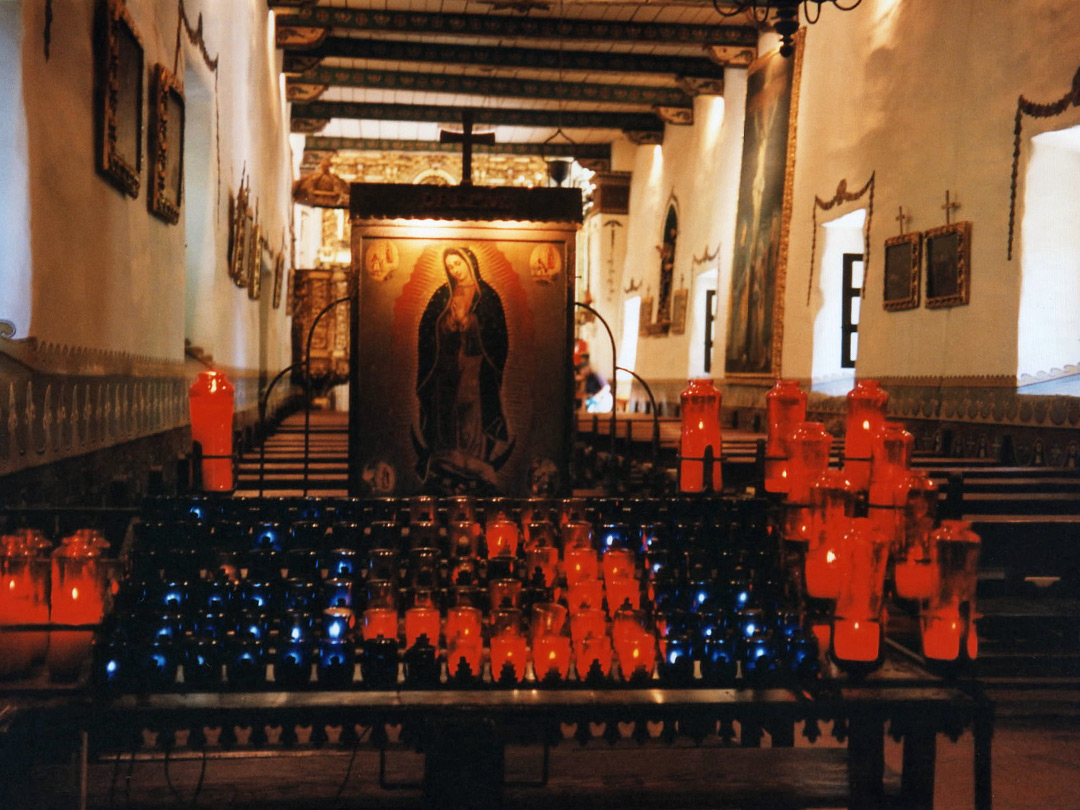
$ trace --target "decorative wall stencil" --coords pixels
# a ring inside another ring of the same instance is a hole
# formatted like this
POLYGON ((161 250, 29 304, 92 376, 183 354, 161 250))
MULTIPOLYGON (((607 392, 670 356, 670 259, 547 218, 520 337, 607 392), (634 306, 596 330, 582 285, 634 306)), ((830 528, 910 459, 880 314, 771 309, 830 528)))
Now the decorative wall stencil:
MULTIPOLYGON (((869 267, 869 240, 873 211, 873 201, 876 172, 872 172, 870 178, 858 192, 848 193, 846 179, 841 179, 838 184, 836 192, 831 200, 825 201, 815 195, 812 217, 813 226, 811 245, 811 257, 807 297, 807 305, 809 307, 813 286, 816 252, 817 222, 817 209, 828 211, 840 204, 857 201, 868 194, 866 219, 864 225, 864 267, 869 267)), ((864 296, 867 283, 865 272, 862 287, 864 296)))
POLYGON ((159 63, 154 65, 151 83, 149 141, 150 181, 148 204, 151 212, 167 222, 175 224, 179 221, 182 193, 185 111, 183 90, 173 73, 159 63))
POLYGON ((716 259, 720 251, 721 243, 718 242, 716 248, 711 252, 710 252, 706 243, 701 257, 692 256, 692 265, 695 267, 711 262, 716 259))
POLYGON ((1071 89, 1057 101, 1041 104, 1030 101, 1023 94, 1019 97, 1015 117, 1013 158, 1011 171, 1010 202, 1007 247, 1007 259, 1011 261, 1013 254, 1016 201, 1018 190, 1018 176, 1022 134, 1023 115, 1042 119, 1055 117, 1062 114, 1071 106, 1076 107, 1080 106, 1080 67, 1073 76, 1071 89))
POLYGON ((737 211, 725 363, 726 375, 748 375, 771 379, 779 373, 783 331, 783 310, 793 186, 799 88, 805 30, 797 33, 794 57, 784 59, 777 50, 756 60, 748 71, 741 177, 737 211))
POLYGON ((122 0, 106 0, 101 7, 101 18, 95 41, 99 52, 97 60, 97 81, 98 97, 96 105, 99 130, 98 147, 98 167, 102 174, 117 187, 132 197, 138 197, 142 164, 142 138, 144 82, 144 49, 131 17, 122 0))

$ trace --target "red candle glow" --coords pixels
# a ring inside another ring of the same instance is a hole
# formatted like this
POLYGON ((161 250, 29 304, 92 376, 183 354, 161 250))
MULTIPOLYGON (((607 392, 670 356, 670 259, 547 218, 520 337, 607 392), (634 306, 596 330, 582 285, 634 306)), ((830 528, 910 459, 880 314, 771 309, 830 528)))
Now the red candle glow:
POLYGON ((873 438, 884 422, 886 405, 888 397, 875 380, 863 380, 856 383, 854 387, 847 395, 847 410, 845 434, 844 463, 844 471, 857 490, 864 491, 869 488, 872 447, 873 438))
POLYGON ((515 579, 500 579, 489 582, 488 589, 490 600, 490 606, 492 610, 503 608, 511 608, 520 606, 522 587, 522 581, 515 579))
POLYGON ((607 634, 607 615, 604 610, 592 608, 590 609, 581 609, 571 612, 570 622, 571 626, 571 637, 575 643, 579 643, 591 636, 602 636, 607 634))
MULTIPOLYGON (((459 606, 447 609, 445 630, 448 646, 452 639, 459 638, 466 642, 482 644, 481 629, 482 613, 480 609, 472 606, 459 606)), ((474 669, 474 673, 479 671, 474 669)))
POLYGON ((448 538, 451 557, 477 557, 479 553, 479 541, 481 530, 480 524, 472 521, 453 521, 448 528, 448 538))
POLYGON ((720 459, 722 452, 722 442, 720 426, 721 395, 710 379, 692 379, 681 394, 681 421, 679 485, 682 492, 696 493, 705 490, 705 457, 707 449, 711 449, 713 460, 711 476, 711 491, 722 491, 722 479, 720 459))
POLYGON ((606 677, 610 672, 613 656, 612 640, 605 635, 591 635, 582 640, 574 642, 575 660, 575 665, 579 680, 585 680, 594 664, 598 664, 601 674, 606 677))
POLYGON ((909 473, 906 504, 904 511, 904 534, 899 546, 895 551, 896 563, 894 575, 897 595, 902 598, 922 600, 930 598, 934 585, 936 570, 933 559, 935 550, 930 541, 938 492, 936 484, 924 473, 909 473))
POLYGON ((787 484, 788 502, 795 504, 807 504, 810 500, 810 488, 812 484, 829 465, 833 436, 826 431, 823 422, 804 422, 797 425, 786 439, 787 453, 787 484))
POLYGON ((593 578, 581 578, 568 586, 568 606, 571 611, 593 608, 593 609, 602 608, 604 592, 603 581, 593 578))
POLYGON ((570 520, 562 524, 561 529, 564 554, 575 549, 593 549, 592 526, 590 522, 582 520, 570 520))
POLYGON ((930 537, 936 548, 937 575, 923 618, 923 646, 926 657, 941 660, 956 660, 962 652, 977 651, 977 640, 971 643, 970 636, 976 632, 973 619, 978 557, 980 549, 980 537, 971 530, 969 521, 947 520, 930 537), (962 643, 966 634, 969 642, 962 643))
POLYGON ((452 678, 460 672, 462 659, 467 665, 473 677, 479 677, 482 671, 483 651, 482 644, 479 637, 471 637, 463 635, 448 636, 447 645, 447 665, 449 674, 452 678))
POLYGON ((842 541, 850 526, 854 500, 851 484, 839 470, 826 469, 811 487, 810 496, 813 513, 813 524, 805 557, 804 580, 807 594, 812 597, 834 599, 838 597, 843 576, 840 552, 842 541))
POLYGON ((592 548, 574 548, 564 552, 564 567, 568 586, 572 587, 576 583, 584 579, 596 579, 601 575, 597 553, 592 548))
POLYGON ((964 624, 958 610, 943 610, 937 613, 924 616, 922 620, 922 643, 924 656, 929 659, 944 661, 954 661, 960 656, 961 642, 964 632, 964 624))
POLYGON ((631 578, 627 579, 619 579, 608 581, 605 586, 609 614, 618 610, 628 606, 632 609, 640 608, 641 594, 638 580, 631 578))
POLYGON ((368 608, 363 615, 363 637, 365 641, 381 637, 387 639, 398 640, 398 615, 397 610, 389 608, 368 608))
POLYGON ((10 535, 0 538, 0 678, 28 676, 35 663, 45 659, 48 637, 46 630, 32 630, 18 631, 4 630, 5 626, 25 624, 47 624, 49 619, 47 592, 49 573, 48 561, 38 556, 36 547, 21 536, 10 535))
POLYGON ((806 412, 806 394, 799 389, 798 383, 792 380, 777 380, 773 388, 766 393, 767 434, 764 477, 764 484, 766 491, 779 493, 788 492, 789 449, 787 439, 797 425, 805 420, 806 412))
POLYGON ((931 596, 935 577, 935 570, 931 560, 920 560, 912 559, 907 561, 897 562, 894 569, 894 577, 896 593, 901 598, 918 600, 927 599, 931 596))
POLYGON ((493 637, 490 643, 490 660, 492 680, 499 681, 502 677, 508 664, 514 680, 519 682, 523 679, 528 658, 528 650, 526 640, 519 632, 506 631, 493 637))
POLYGON ((618 656, 622 676, 624 680, 629 680, 636 672, 652 673, 654 667, 656 654, 656 645, 654 637, 639 628, 636 632, 632 632, 615 639, 613 645, 618 656))
POLYGON ((554 546, 539 546, 529 549, 526 553, 527 573, 530 583, 536 571, 541 571, 543 578, 543 584, 547 587, 551 587, 557 579, 559 563, 559 550, 554 546))
POLYGON ((428 643, 433 647, 438 647, 440 630, 440 616, 438 608, 415 606, 405 611, 405 631, 407 648, 412 648, 421 636, 426 636, 428 643))
POLYGON ((531 521, 526 523, 523 518, 523 547, 527 552, 539 547, 553 547, 557 545, 558 531, 554 524, 549 521, 531 521))
POLYGON ((519 532, 517 524, 509 520, 500 520, 488 521, 486 528, 486 537, 487 551, 489 559, 500 556, 516 556, 519 539, 519 532))
POLYGON ((633 578, 636 568, 636 556, 632 551, 625 549, 609 549, 604 553, 602 563, 604 580, 606 583, 633 578))
POLYGON ((834 622, 832 637, 834 653, 840 661, 869 662, 876 661, 880 653, 881 624, 877 621, 836 618, 834 622))
POLYGON ((210 491, 231 491, 233 487, 233 470, 232 465, 233 439, 234 391, 233 386, 224 373, 216 370, 201 371, 189 390, 189 404, 191 421, 192 441, 200 443, 203 457, 215 456, 224 458, 209 458, 202 461, 203 489, 210 491))
POLYGON ((833 630, 833 651, 840 661, 866 662, 877 660, 880 652, 881 614, 889 547, 888 538, 867 518, 855 518, 843 539, 841 547, 843 576, 836 606, 833 630))
POLYGON ((534 637, 532 648, 533 665, 535 674, 538 680, 542 680, 553 672, 560 678, 565 678, 569 670, 571 654, 571 643, 569 637, 551 634, 534 637))

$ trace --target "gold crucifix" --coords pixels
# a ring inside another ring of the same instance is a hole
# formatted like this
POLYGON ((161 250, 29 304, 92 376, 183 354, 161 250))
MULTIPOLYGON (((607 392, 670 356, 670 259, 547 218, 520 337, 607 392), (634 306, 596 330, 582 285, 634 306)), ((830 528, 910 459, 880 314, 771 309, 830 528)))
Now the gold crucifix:
POLYGON ((440 143, 462 143, 462 149, 463 165, 460 186, 472 186, 472 148, 475 143, 495 144, 495 137, 493 132, 481 133, 473 133, 474 112, 470 109, 464 109, 462 113, 462 132, 456 132, 445 130, 440 130, 440 143))
POLYGON ((898 215, 894 218, 899 222, 900 230, 900 235, 903 236, 905 232, 905 222, 910 220, 912 218, 910 216, 905 214, 902 206, 900 206, 898 215))
POLYGON ((942 207, 945 211, 946 221, 946 225, 951 224, 950 217, 952 211, 959 208, 960 204, 955 201, 950 201, 950 192, 947 190, 945 194, 945 203, 942 207))

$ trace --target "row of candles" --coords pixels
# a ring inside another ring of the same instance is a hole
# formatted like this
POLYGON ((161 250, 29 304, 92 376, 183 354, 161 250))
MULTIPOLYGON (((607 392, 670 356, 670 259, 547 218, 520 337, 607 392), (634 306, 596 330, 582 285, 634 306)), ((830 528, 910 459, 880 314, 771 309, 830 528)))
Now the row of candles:
POLYGON ((884 602, 887 586, 901 599, 912 600, 919 606, 922 649, 925 659, 942 662, 973 660, 977 655, 974 601, 980 540, 965 520, 935 520, 938 488, 927 474, 909 469, 914 437, 900 423, 885 421, 886 393, 873 381, 859 381, 847 396, 843 468, 828 467, 833 439, 823 424, 805 421, 806 396, 793 381, 779 381, 767 395, 768 435, 766 450, 765 489, 785 496, 784 540, 795 554, 794 579, 808 598, 828 600, 833 610, 831 645, 835 656, 842 661, 872 664, 880 659, 884 602), (865 496, 866 517, 856 517, 856 505, 865 496))
MULTIPOLYGON (((453 519, 441 525, 432 520, 434 503, 421 500, 405 525, 380 520, 360 531, 362 549, 279 551, 283 534, 298 544, 306 539, 259 523, 249 534, 254 548, 220 556, 225 565, 188 583, 177 578, 175 569, 156 567, 176 559, 151 555, 149 564, 134 564, 143 579, 131 582, 122 595, 129 621, 115 629, 133 647, 153 646, 152 661, 176 660, 175 647, 224 650, 275 663, 275 675, 310 661, 323 669, 352 661, 359 643, 362 661, 414 660, 426 650, 444 660, 448 677, 473 682, 486 671, 488 681, 520 683, 529 668, 536 680, 649 678, 655 671, 667 681, 700 679, 734 681, 738 669, 747 681, 812 673, 817 661, 815 639, 803 632, 799 615, 785 612, 776 552, 767 552, 768 532, 743 499, 729 499, 713 512, 724 517, 720 525, 699 523, 594 526, 572 508, 545 521, 524 502, 511 511, 489 502, 484 521, 453 519), (726 522, 740 510, 755 517, 738 533, 726 522), (721 546, 710 532, 715 529, 739 543, 721 546), (264 578, 277 567, 278 578, 264 578)), ((112 662, 111 682, 118 678, 124 662, 110 653, 103 667, 112 662)), ((158 540, 156 527, 149 534, 151 547, 158 540)), ((288 679, 296 686, 307 681, 300 676, 288 679)))
POLYGON ((109 544, 98 530, 81 529, 66 537, 55 547, 39 529, 22 528, 0 536, 0 679, 25 678, 44 662, 53 680, 69 681, 76 678, 89 650, 92 632, 87 626, 98 624, 104 615, 115 568, 114 562, 105 557, 109 544))

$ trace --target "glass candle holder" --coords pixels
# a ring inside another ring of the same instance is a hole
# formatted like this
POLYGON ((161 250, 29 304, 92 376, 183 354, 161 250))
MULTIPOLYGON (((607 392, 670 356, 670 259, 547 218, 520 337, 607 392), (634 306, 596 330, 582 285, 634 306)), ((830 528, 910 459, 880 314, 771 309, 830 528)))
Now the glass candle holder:
POLYGON ((233 444, 234 388, 224 373, 212 369, 200 372, 188 391, 191 423, 192 441, 200 445, 203 458, 201 463, 203 489, 207 491, 233 491, 233 471, 232 462, 233 444))
POLYGON ((860 380, 847 395, 847 411, 845 423, 844 472, 857 491, 865 491, 869 488, 873 437, 883 425, 888 396, 874 380, 860 380))
POLYGON ((485 536, 488 558, 507 556, 511 557, 516 556, 519 542, 519 530, 516 522, 501 519, 487 522, 485 536))
POLYGON ((335 641, 343 641, 350 638, 355 622, 355 617, 353 611, 347 608, 328 608, 323 611, 322 632, 323 637, 335 641))
POLYGON ((488 585, 488 591, 490 599, 490 609, 494 610, 502 608, 520 608, 521 602, 523 583, 516 579, 499 579, 490 581, 488 585))
POLYGON ((816 598, 837 599, 842 581, 840 554, 840 545, 850 526, 854 509, 854 495, 853 486, 841 472, 836 470, 825 470, 811 488, 810 494, 814 520, 804 562, 804 582, 807 595, 816 598))
POLYGON ((462 495, 450 496, 446 501, 448 523, 473 523, 476 519, 476 501, 472 496, 462 495))
POLYGON ((636 609, 641 607, 641 595, 640 582, 632 577, 623 579, 613 579, 606 582, 604 586, 608 610, 611 614, 620 609, 627 608, 636 609))
POLYGON ((565 498, 560 501, 558 507, 558 520, 560 527, 564 527, 568 522, 586 522, 586 517, 587 501, 583 498, 565 498))
POLYGON ((372 549, 369 553, 369 571, 368 576, 369 580, 383 580, 397 583, 399 578, 400 564, 398 552, 392 549, 372 549))
POLYGON ((600 636, 607 635, 608 625, 607 613, 601 609, 591 608, 572 610, 570 614, 571 637, 575 643, 579 643, 591 636, 600 636))
POLYGON ((439 641, 441 618, 438 609, 430 606, 414 606, 405 611, 405 626, 406 648, 412 648, 423 636, 428 643, 433 646, 437 646, 439 641))
POLYGON ((381 580, 369 579, 365 588, 365 608, 384 608, 396 610, 398 606, 398 589, 393 581, 381 580))
POLYGON ((637 558, 634 552, 624 548, 609 548, 604 552, 602 560, 603 577, 606 583, 633 578, 637 569, 637 558))
POLYGON ((449 551, 449 556, 456 558, 474 558, 479 556, 481 529, 480 524, 474 521, 453 521, 449 526, 447 535, 449 551))
POLYGON ((823 423, 803 421, 796 425, 786 440, 787 452, 787 461, 786 465, 788 502, 797 505, 810 505, 810 487, 828 467, 831 451, 833 436, 826 431, 823 423))
POLYGON ((897 595, 902 598, 918 600, 929 599, 933 590, 935 571, 934 560, 936 547, 929 541, 935 518, 938 493, 937 485, 925 473, 917 472, 909 475, 907 501, 904 511, 904 537, 900 548, 895 551, 894 581, 897 595))
POLYGON ((539 547, 553 548, 557 551, 559 531, 553 522, 545 520, 525 522, 523 517, 523 530, 522 545, 527 553, 539 547))
POLYGON ((939 661, 955 661, 963 655, 973 658, 977 652, 977 639, 970 638, 975 634, 974 617, 974 603, 978 560, 981 544, 979 536, 971 530, 971 522, 959 520, 945 520, 930 537, 936 548, 936 573, 933 590, 922 614, 922 640, 924 657, 939 661))
POLYGON ((34 548, 20 536, 5 536, 0 541, 0 678, 24 677, 29 674, 35 664, 45 659, 48 635, 44 630, 5 630, 7 626, 18 625, 48 624, 49 618, 48 590, 49 580, 49 561, 38 554, 34 548))
POLYGON ((856 518, 844 538, 841 548, 842 583, 837 600, 832 633, 833 652, 838 661, 868 663, 879 659, 882 630, 880 620, 889 547, 888 538, 867 518, 856 518))
POLYGON ((914 441, 913 435, 907 431, 901 422, 885 421, 872 438, 869 503, 881 505, 904 505, 896 500, 897 489, 895 485, 906 481, 909 474, 910 462, 914 441))
POLYGON ((432 523, 436 521, 437 517, 437 500, 432 496, 414 496, 409 499, 409 523, 413 524, 425 522, 432 523))
POLYGON ((526 640, 519 630, 505 629, 494 633, 490 641, 490 663, 492 680, 498 683, 520 683, 524 677, 528 659, 528 648, 526 640))
POLYGON ((777 380, 773 388, 766 393, 766 416, 767 434, 765 454, 764 486, 767 492, 783 493, 788 492, 789 448, 787 441, 788 437, 799 424, 804 422, 806 414, 806 395, 794 380, 777 380))
POLYGON ((447 641, 447 667, 450 678, 458 681, 478 679, 482 675, 483 652, 483 646, 479 636, 471 636, 460 634, 451 637, 448 632, 447 641))
POLYGON ((317 665, 317 676, 320 686, 339 689, 349 687, 353 681, 355 665, 355 651, 351 642, 338 639, 324 638, 319 642, 317 665))
POLYGON ((709 490, 722 491, 721 455, 722 447, 720 424, 721 395, 710 379, 692 379, 680 395, 682 415, 681 419, 679 485, 680 492, 695 493, 703 491, 706 487, 706 453, 711 452, 712 459, 709 490))
POLYGON ((571 638, 562 635, 547 634, 534 637, 532 643, 532 656, 534 672, 538 680, 563 679, 568 675, 571 658, 571 638))
POLYGON ((590 577, 575 579, 572 584, 568 584, 567 600, 569 609, 573 611, 591 608, 595 609, 603 607, 604 587, 602 580, 590 577))
POLYGON ((562 545, 564 556, 571 550, 580 549, 594 549, 593 538, 593 527, 591 522, 584 520, 569 520, 561 524, 562 545))
MULTIPOLYGON (((452 639, 460 638, 469 643, 482 644, 482 613, 479 608, 465 605, 447 609, 445 632, 448 645, 452 639)), ((479 670, 474 668, 474 674, 479 674, 479 670)))
POLYGON ((363 614, 363 639, 367 641, 379 638, 391 639, 396 642, 398 638, 398 613, 395 608, 375 607, 368 607, 363 614))
POLYGON ((407 547, 411 550, 426 548, 438 548, 441 538, 440 525, 434 521, 417 521, 409 524, 405 531, 408 537, 407 547))
POLYGON ((598 579, 600 575, 600 567, 597 553, 591 548, 573 548, 564 550, 564 569, 568 586, 572 587, 578 582, 585 579, 598 579))
POLYGON ((413 588, 429 588, 438 587, 442 578, 440 572, 442 557, 438 548, 430 547, 413 547, 409 553, 409 585, 413 588))
POLYGON ((557 579, 559 570, 559 549, 552 545, 542 545, 531 548, 526 551, 526 574, 530 584, 539 584, 545 587, 552 587, 557 579), (535 581, 539 574, 539 582, 535 581))
POLYGON ((306 686, 310 681, 313 658, 313 647, 310 641, 285 644, 278 651, 274 664, 274 682, 288 689, 297 689, 306 686))
POLYGON ((349 579, 328 579, 322 581, 319 586, 321 595, 321 603, 327 607, 333 607, 352 608, 354 603, 353 594, 353 581, 349 579))

